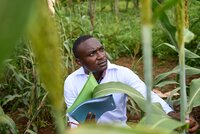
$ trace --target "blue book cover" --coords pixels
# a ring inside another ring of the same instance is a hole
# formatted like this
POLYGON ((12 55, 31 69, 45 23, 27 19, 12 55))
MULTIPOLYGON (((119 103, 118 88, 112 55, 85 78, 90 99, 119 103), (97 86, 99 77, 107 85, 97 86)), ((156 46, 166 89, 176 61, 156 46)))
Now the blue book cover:
POLYGON ((115 102, 114 104, 113 96, 111 95, 109 95, 107 96, 96 98, 91 99, 84 102, 79 105, 71 112, 69 112, 69 115, 79 122, 80 123, 84 123, 87 116, 90 111, 92 114, 96 114, 95 117, 96 122, 104 112, 105 114, 105 112, 114 110, 116 107, 115 102))

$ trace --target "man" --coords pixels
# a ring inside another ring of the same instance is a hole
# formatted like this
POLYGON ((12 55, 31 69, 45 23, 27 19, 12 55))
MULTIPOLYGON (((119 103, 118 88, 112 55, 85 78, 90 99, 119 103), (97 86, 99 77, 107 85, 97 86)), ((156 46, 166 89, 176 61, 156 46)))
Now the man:
MULTIPOLYGON (((104 83, 113 81, 114 82, 118 81, 128 85, 134 88, 138 91, 146 98, 146 87, 143 81, 141 81, 137 75, 132 71, 128 68, 110 63, 107 59, 105 50, 101 43, 97 39, 92 36, 88 35, 84 35, 79 37, 74 43, 73 48, 73 52, 77 62, 81 67, 66 78, 64 85, 64 96, 68 109, 73 103, 83 87, 88 78, 88 73, 92 72, 98 83, 104 83)), ((119 124, 126 127, 127 116, 126 115, 126 108, 127 96, 122 93, 114 93, 113 96, 116 106, 116 110, 106 112, 99 118, 97 122, 98 124, 113 123, 119 124)), ((167 103, 154 93, 152 92, 151 97, 152 95, 152 102, 159 102, 164 110, 168 115, 178 117, 176 116, 180 116, 172 110, 167 103)), ((198 123, 192 119, 193 124, 192 129, 195 132, 198 127, 198 123)), ((69 117, 72 128, 75 125, 79 124, 70 117, 69 117)))

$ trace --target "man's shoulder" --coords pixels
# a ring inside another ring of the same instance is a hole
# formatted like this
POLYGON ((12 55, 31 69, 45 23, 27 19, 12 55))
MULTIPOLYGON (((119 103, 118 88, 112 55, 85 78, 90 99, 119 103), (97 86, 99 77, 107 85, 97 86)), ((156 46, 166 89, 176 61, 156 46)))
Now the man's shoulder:
POLYGON ((110 69, 115 69, 119 71, 131 71, 129 68, 124 66, 115 64, 111 64, 110 67, 110 69))
POLYGON ((132 77, 134 75, 135 76, 136 75, 134 71, 129 68, 125 66, 115 64, 111 64, 112 66, 112 68, 110 68, 111 73, 113 70, 114 72, 114 73, 118 74, 120 76, 132 77))
POLYGON ((82 68, 80 68, 76 70, 70 74, 66 77, 66 81, 72 79, 76 79, 76 77, 81 76, 84 74, 82 68))

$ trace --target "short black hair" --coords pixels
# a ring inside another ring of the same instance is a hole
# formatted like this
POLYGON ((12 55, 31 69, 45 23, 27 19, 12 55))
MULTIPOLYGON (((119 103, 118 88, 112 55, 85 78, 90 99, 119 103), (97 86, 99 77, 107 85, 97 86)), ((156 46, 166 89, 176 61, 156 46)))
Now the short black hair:
POLYGON ((78 37, 75 41, 73 45, 73 48, 72 49, 75 57, 78 58, 79 57, 77 49, 80 44, 85 41, 91 38, 93 38, 93 36, 91 35, 82 35, 78 37))

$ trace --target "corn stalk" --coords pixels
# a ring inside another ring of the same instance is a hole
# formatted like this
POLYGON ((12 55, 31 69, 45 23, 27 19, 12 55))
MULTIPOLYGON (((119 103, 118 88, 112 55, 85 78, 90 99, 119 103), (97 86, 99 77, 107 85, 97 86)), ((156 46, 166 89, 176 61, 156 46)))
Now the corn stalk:
POLYGON ((47 7, 43 1, 38 1, 36 8, 37 8, 35 14, 33 14, 33 18, 29 26, 28 33, 29 37, 31 40, 31 46, 35 55, 37 64, 36 64, 39 74, 40 78, 44 85, 46 90, 48 91, 48 96, 51 103, 54 116, 55 122, 57 128, 57 132, 60 134, 64 133, 64 123, 62 115, 63 109, 63 87, 62 89, 63 81, 63 75, 61 64, 62 63, 61 58, 61 53, 60 49, 61 47, 57 30, 56 29, 56 24, 53 17, 51 17, 49 12, 48 11, 47 7))
POLYGON ((94 31, 94 27, 95 13, 95 1, 93 0, 88 0, 88 13, 90 18, 91 26, 91 31, 94 31))
POLYGON ((151 1, 152 0, 141 0, 141 11, 142 35, 143 52, 144 60, 144 66, 145 82, 147 86, 147 93, 146 110, 147 118, 146 122, 147 124, 151 121, 150 120, 149 118, 152 110, 151 107, 151 98, 152 80, 152 45, 151 47, 152 39, 152 21, 151 23, 152 18, 151 1))
POLYGON ((115 10, 116 19, 118 22, 119 10, 119 0, 115 0, 114 6, 115 10))
POLYGON ((189 24, 188 11, 188 0, 184 0, 184 5, 185 19, 185 28, 189 29, 189 24))
MULTIPOLYGON (((180 117, 182 122, 188 122, 189 120, 189 115, 185 112, 187 112, 187 96, 186 91, 185 74, 185 59, 184 42, 184 30, 185 26, 184 17, 184 0, 180 0, 176 7, 176 17, 177 23, 176 21, 177 34, 177 42, 179 50, 179 57, 180 75, 180 80, 181 92, 180 90, 181 96, 181 113, 180 117)), ((181 133, 185 133, 184 131, 181 133)))

